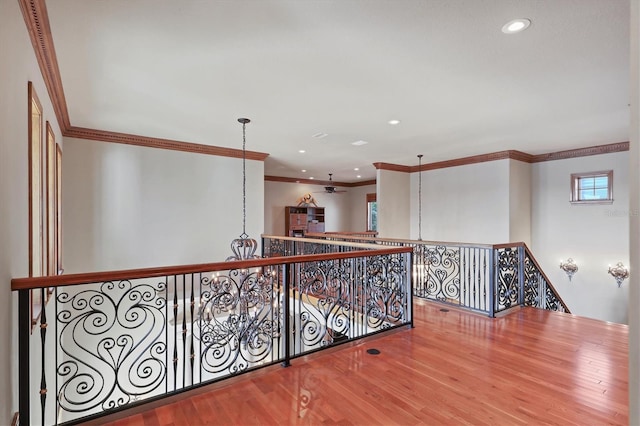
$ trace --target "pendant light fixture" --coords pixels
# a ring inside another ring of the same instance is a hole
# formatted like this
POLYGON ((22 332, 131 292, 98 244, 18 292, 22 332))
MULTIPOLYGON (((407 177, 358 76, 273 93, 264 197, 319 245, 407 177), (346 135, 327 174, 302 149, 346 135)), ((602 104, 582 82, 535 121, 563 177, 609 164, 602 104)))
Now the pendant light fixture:
POLYGON ((257 249, 257 243, 255 239, 251 239, 246 232, 246 124, 250 123, 250 119, 246 118, 238 118, 238 122, 242 124, 243 143, 242 148, 242 224, 242 234, 231 242, 231 249, 234 255, 227 258, 226 261, 241 260, 245 260, 259 258, 255 253, 257 249))

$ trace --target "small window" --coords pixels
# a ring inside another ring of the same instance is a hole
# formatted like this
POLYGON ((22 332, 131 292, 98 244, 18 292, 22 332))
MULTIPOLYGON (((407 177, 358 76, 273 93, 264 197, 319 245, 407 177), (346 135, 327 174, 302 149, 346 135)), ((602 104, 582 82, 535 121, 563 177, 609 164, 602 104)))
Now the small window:
POLYGON ((613 203, 612 193, 613 183, 613 170, 606 171, 571 174, 571 203, 613 203))
POLYGON ((366 193, 367 205, 367 231, 377 231, 377 208, 376 193, 366 193))

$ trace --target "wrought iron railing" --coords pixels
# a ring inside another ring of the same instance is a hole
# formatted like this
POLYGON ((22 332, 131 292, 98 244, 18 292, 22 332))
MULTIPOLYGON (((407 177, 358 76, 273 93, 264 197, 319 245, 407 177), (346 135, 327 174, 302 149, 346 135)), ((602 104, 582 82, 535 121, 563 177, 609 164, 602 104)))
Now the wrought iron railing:
POLYGON ((316 239, 309 237, 304 238, 296 237, 278 236, 262 235, 262 250, 263 257, 273 257, 299 255, 321 254, 332 253, 339 253, 363 250, 375 250, 380 248, 380 245, 366 242, 361 242, 334 240, 323 238, 316 239))
POLYGON ((287 365, 293 358, 340 343, 412 323, 411 296, 411 249, 390 249, 379 249, 171 267, 12 280, 12 289, 19 293, 19 404, 21 424, 74 424, 276 363, 287 365), (39 334, 30 335, 29 291, 54 291, 39 320, 39 334))
POLYGON ((498 245, 488 245, 361 237, 336 233, 313 233, 306 236, 310 238, 357 243, 370 243, 387 246, 400 246, 411 247, 413 251, 413 292, 415 296, 440 302, 487 314, 492 316, 517 306, 527 306, 570 313, 570 311, 537 262, 525 243, 513 243, 498 245))

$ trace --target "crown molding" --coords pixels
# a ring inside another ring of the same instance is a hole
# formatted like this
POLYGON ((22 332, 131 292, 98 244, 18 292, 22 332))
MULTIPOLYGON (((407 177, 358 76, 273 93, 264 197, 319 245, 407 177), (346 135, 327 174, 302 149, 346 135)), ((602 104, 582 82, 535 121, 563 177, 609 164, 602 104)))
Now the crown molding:
POLYGON ((420 166, 409 166, 409 172, 411 173, 421 171, 425 171, 459 166, 508 159, 513 159, 529 163, 531 163, 533 156, 523 152, 515 150, 506 150, 497 152, 472 156, 449 160, 431 163, 427 163, 420 166))
POLYGON ((386 163, 372 163, 378 169, 398 171, 410 173, 421 171, 425 171, 459 166, 506 159, 511 159, 527 163, 535 163, 565 159, 627 151, 629 150, 629 142, 614 143, 561 151, 535 155, 515 150, 508 150, 496 152, 431 163, 426 163, 419 166, 408 166, 386 163))
POLYGON ((376 178, 371 180, 361 181, 350 183, 346 186, 353 187, 358 187, 362 186, 375 185, 377 182, 376 178))
POLYGON ((385 170, 403 172, 407 173, 411 172, 411 166, 400 165, 396 164, 380 162, 375 162, 377 163, 373 163, 373 165, 376 169, 377 170, 385 170))
MULTIPOLYGON (((53 107, 63 137, 71 137, 105 142, 120 143, 139 146, 237 158, 242 158, 242 150, 164 139, 92 129, 77 127, 71 125, 55 50, 45 0, 18 0, 33 47, 38 64, 53 107)), ((269 154, 251 151, 246 151, 246 159, 264 161, 269 154)))
POLYGON ((56 56, 46 5, 44 0, 18 0, 33 47, 42 76, 54 109, 58 124, 63 134, 70 126, 70 120, 56 56))
POLYGON ((565 159, 577 158, 587 156, 606 154, 611 153, 629 151, 629 141, 625 142, 622 142, 575 149, 561 151, 544 154, 535 155, 532 162, 536 163, 539 162, 551 161, 565 159))
POLYGON ((264 181, 305 184, 313 185, 326 186, 349 187, 354 187, 372 185, 376 185, 376 180, 359 181, 351 183, 347 182, 329 181, 312 179, 308 179, 294 178, 275 176, 269 175, 264 175, 264 181))
MULTIPOLYGON (((243 158, 243 150, 228 148, 179 141, 128 134, 84 128, 71 126, 63 136, 96 141, 116 143, 179 151, 210 155, 238 158, 243 158)), ((264 161, 270 154, 252 151, 246 151, 246 159, 253 160, 264 161)))

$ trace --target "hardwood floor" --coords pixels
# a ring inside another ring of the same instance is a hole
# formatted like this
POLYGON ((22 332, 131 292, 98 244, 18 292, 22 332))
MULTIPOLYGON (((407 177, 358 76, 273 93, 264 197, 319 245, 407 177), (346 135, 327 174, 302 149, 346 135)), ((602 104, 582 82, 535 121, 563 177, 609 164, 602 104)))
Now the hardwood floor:
POLYGON ((493 319, 452 309, 448 312, 441 312, 442 305, 418 301, 414 305, 415 328, 401 330, 354 345, 341 347, 293 361, 290 368, 275 367, 233 379, 233 384, 222 385, 156 408, 113 421, 110 425, 270 425, 274 424, 407 425, 517 425, 522 424, 579 425, 628 425, 627 376, 627 326, 530 308, 524 308, 501 318, 493 319), (381 350, 379 355, 367 354, 369 348, 381 350))

